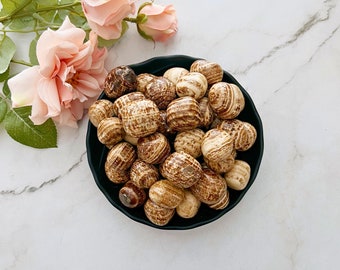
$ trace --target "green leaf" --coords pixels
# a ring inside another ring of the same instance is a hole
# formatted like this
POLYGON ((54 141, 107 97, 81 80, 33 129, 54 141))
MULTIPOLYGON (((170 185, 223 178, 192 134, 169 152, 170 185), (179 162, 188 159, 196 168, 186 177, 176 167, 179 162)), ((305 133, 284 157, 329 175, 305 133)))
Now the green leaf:
POLYGON ((39 28, 45 27, 49 27, 58 28, 64 21, 67 15, 70 19, 75 26, 80 27, 86 22, 85 16, 82 11, 81 2, 73 0, 74 1, 66 0, 62 1, 54 0, 47 1, 38 1, 38 7, 34 15, 39 28))
POLYGON ((35 11, 36 7, 35 1, 21 1, 20 5, 17 5, 17 8, 12 12, 10 18, 9 16, 9 20, 8 27, 13 30, 21 30, 30 28, 34 28, 35 24, 34 18, 30 15, 35 11))
POLYGON ((54 122, 50 119, 45 122, 41 125, 34 125, 32 121, 28 118, 31 113, 31 106, 25 106, 27 107, 22 107, 11 109, 6 114, 4 121, 5 128, 8 134, 15 140, 25 145, 36 148, 48 148, 57 147, 57 131, 54 122))
POLYGON ((11 93, 7 82, 9 81, 6 80, 3 87, 3 93, 6 97, 10 99, 11 93))
POLYGON ((45 29, 48 27, 52 29, 57 29, 63 22, 66 16, 72 17, 71 21, 76 23, 77 28, 82 26, 86 20, 85 16, 82 9, 80 0, 9 0, 5 2, 6 8, 0 11, 0 19, 4 26, 16 31, 23 30, 32 32, 36 29, 45 29))
POLYGON ((8 23, 8 27, 12 30, 17 31, 28 29, 33 29, 35 25, 35 21, 33 17, 29 16, 24 16, 26 17, 17 18, 13 18, 9 24, 8 23))
POLYGON ((0 19, 7 28, 7 26, 13 30, 17 30, 24 29, 31 26, 32 23, 29 23, 29 21, 32 21, 29 14, 25 16, 28 12, 30 12, 36 8, 35 1, 29 0, 5 0, 7 1, 2 1, 3 8, 0 12, 0 19), (25 24, 25 21, 27 21, 27 24, 25 24))
POLYGON ((27 2, 31 2, 28 0, 24 1, 20 0, 4 0, 6 1, 1 1, 2 7, 0 14, 1 17, 11 15, 15 10, 20 8, 27 4, 27 2))
POLYGON ((37 20, 38 26, 38 27, 55 26, 60 26, 63 22, 68 12, 64 10, 60 10, 57 12, 54 10, 50 10, 48 11, 40 12, 39 14, 35 14, 37 20))
POLYGON ((104 39, 99 36, 98 37, 98 46, 101 47, 111 47, 120 39, 116 39, 108 40, 104 39))
POLYGON ((11 60, 15 53, 16 49, 15 43, 7 36, 3 35, 0 35, 0 72, 1 74, 5 72, 8 68, 11 60))
POLYGON ((76 26, 80 28, 84 28, 87 24, 87 21, 85 17, 79 15, 74 13, 69 13, 71 14, 68 14, 70 21, 76 26))
POLYGON ((7 113, 8 107, 6 100, 0 96, 0 123, 2 122, 5 117, 6 113, 7 113))
POLYGON ((10 67, 8 66, 7 70, 3 73, 0 74, 0 82, 3 82, 9 78, 10 72, 10 67))
POLYGON ((33 65, 39 65, 39 64, 36 53, 36 48, 37 42, 39 38, 39 35, 37 35, 31 42, 29 48, 29 55, 30 63, 33 65))
POLYGON ((38 5, 39 8, 44 8, 54 6, 70 4, 77 2, 76 0, 35 0, 35 1, 38 5))
POLYGON ((58 5, 58 2, 60 1, 56 0, 35 0, 38 5, 39 8, 43 7, 44 8, 56 5, 58 5))
POLYGON ((80 28, 81 28, 87 33, 87 37, 89 36, 88 33, 89 34, 91 30, 92 30, 88 24, 87 20, 80 28))

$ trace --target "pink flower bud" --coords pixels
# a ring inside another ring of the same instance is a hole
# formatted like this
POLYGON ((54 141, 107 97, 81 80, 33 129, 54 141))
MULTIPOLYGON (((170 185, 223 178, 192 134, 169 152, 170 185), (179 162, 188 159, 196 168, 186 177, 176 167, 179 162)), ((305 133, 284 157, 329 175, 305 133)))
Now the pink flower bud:
POLYGON ((142 14, 146 15, 146 20, 144 20, 140 23, 138 23, 138 28, 139 32, 144 38, 164 42, 169 38, 173 36, 177 31, 177 21, 176 12, 173 5, 162 6, 151 3, 147 3, 147 4, 141 7, 138 14, 142 14))
POLYGON ((120 38, 123 29, 122 27, 123 19, 129 15, 135 13, 135 5, 133 0, 100 0, 102 1, 94 0, 82 0, 82 8, 85 15, 87 19, 89 25, 94 32, 99 36, 107 40, 116 39, 120 38))

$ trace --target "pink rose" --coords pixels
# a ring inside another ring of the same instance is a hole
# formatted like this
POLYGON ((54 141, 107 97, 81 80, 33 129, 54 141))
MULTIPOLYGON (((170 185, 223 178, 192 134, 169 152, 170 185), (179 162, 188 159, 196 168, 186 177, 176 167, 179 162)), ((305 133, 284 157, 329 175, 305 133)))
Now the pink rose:
POLYGON ((162 6, 160 5, 156 5, 152 3, 148 3, 139 10, 139 14, 144 14, 147 16, 147 20, 145 22, 138 24, 139 30, 143 32, 140 35, 148 37, 155 41, 159 41, 163 42, 172 36, 177 32, 177 21, 176 12, 173 5, 162 6))
POLYGON ((84 30, 77 28, 66 18, 60 28, 55 31, 48 29, 41 36, 37 44, 37 57, 39 62, 39 66, 34 66, 25 70, 9 80, 8 84, 11 91, 11 96, 13 107, 26 106, 32 105, 32 111, 30 117, 34 124, 41 124, 50 118, 63 125, 77 127, 77 121, 83 117, 84 109, 87 109, 95 100, 101 91, 107 72, 104 67, 104 61, 107 55, 107 48, 99 49, 97 46, 97 37, 94 33, 90 32, 90 39, 84 43, 86 34, 84 30))
POLYGON ((85 15, 87 19, 89 25, 94 32, 106 40, 117 39, 121 36, 123 19, 129 15, 134 13, 135 9, 134 0, 82 0, 82 8, 85 15))

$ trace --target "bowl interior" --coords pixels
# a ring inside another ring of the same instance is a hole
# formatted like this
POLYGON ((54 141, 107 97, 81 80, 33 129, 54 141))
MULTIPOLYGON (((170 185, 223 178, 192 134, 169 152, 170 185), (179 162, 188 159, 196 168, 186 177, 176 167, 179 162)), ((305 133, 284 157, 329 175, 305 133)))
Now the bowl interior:
MULTIPOLYGON (((230 198, 230 203, 224 210, 214 210, 202 204, 200 209, 197 215, 190 219, 183 219, 176 215, 172 219, 166 226, 158 226, 150 222, 144 214, 143 207, 132 209, 127 208, 122 205, 118 198, 118 194, 121 186, 113 183, 107 178, 104 169, 105 160, 109 149, 98 141, 97 134, 97 129, 89 121, 86 140, 88 162, 96 183, 111 204, 134 221, 160 229, 175 229, 180 230, 189 229, 207 224, 219 218, 237 205, 254 182, 259 169, 263 153, 264 144, 263 137, 263 129, 261 119, 251 98, 245 90, 236 80, 232 75, 224 71, 223 81, 238 85, 244 95, 245 101, 245 108, 237 118, 250 123, 257 129, 257 138, 255 143, 248 151, 242 152, 238 152, 237 158, 248 162, 251 167, 251 174, 249 182, 246 188, 241 191, 235 191, 229 188, 230 198)), ((191 64, 199 58, 181 55, 155 57, 141 63, 130 65, 137 75, 141 73, 150 73, 158 76, 163 75, 166 70, 172 67, 182 67, 189 69, 191 64)), ((109 99, 103 92, 98 99, 109 99)))

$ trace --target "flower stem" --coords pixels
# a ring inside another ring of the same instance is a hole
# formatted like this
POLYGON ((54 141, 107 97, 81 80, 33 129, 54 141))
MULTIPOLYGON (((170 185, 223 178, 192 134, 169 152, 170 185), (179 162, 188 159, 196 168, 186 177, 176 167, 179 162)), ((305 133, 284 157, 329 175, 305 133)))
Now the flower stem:
POLYGON ((34 66, 30 63, 22 60, 11 59, 11 63, 23 65, 30 67, 34 66))
POLYGON ((50 28, 58 28, 58 25, 55 25, 47 21, 37 13, 33 13, 32 17, 36 19, 36 20, 41 22, 46 25, 50 28))
POLYGON ((16 9, 11 13, 4 16, 0 17, 0 23, 6 21, 6 20, 10 20, 15 18, 19 18, 29 16, 33 16, 33 13, 38 13, 46 11, 52 11, 57 10, 68 9, 77 5, 80 5, 80 1, 76 0, 74 2, 66 4, 57 5, 45 7, 37 9, 33 12, 32 11, 20 13, 21 14, 16 14, 32 2, 32 0, 26 0, 26 1, 22 6, 17 9, 16 9))
MULTIPOLYGON (((36 28, 35 28, 27 30, 18 30, 4 29, 0 29, 0 32, 3 32, 4 34, 13 32, 14 33, 22 33, 22 34, 35 32, 44 31, 46 30, 46 27, 38 27, 36 28)), ((58 26, 49 25, 48 27, 52 29, 57 29, 60 27, 58 26)))
POLYGON ((147 16, 145 14, 139 13, 136 18, 132 18, 128 17, 124 18, 124 21, 126 21, 138 24, 142 24, 146 22, 147 20, 147 16))
POLYGON ((133 18, 127 17, 122 20, 129 22, 136 23, 138 22, 137 18, 133 18))
POLYGON ((20 7, 12 11, 11 13, 4 16, 0 17, 0 22, 1 22, 5 21, 9 19, 21 10, 23 9, 33 1, 31 0, 26 0, 20 7))
MULTIPOLYGON (((78 1, 74 1, 74 2, 67 4, 58 5, 52 6, 47 7, 38 9, 34 12, 37 13, 39 13, 45 11, 52 11, 56 10, 69 9, 69 8, 77 5, 81 3, 78 1)), ((25 12, 27 13, 23 13, 18 16, 19 17, 31 16, 32 14, 32 12, 25 12)))

